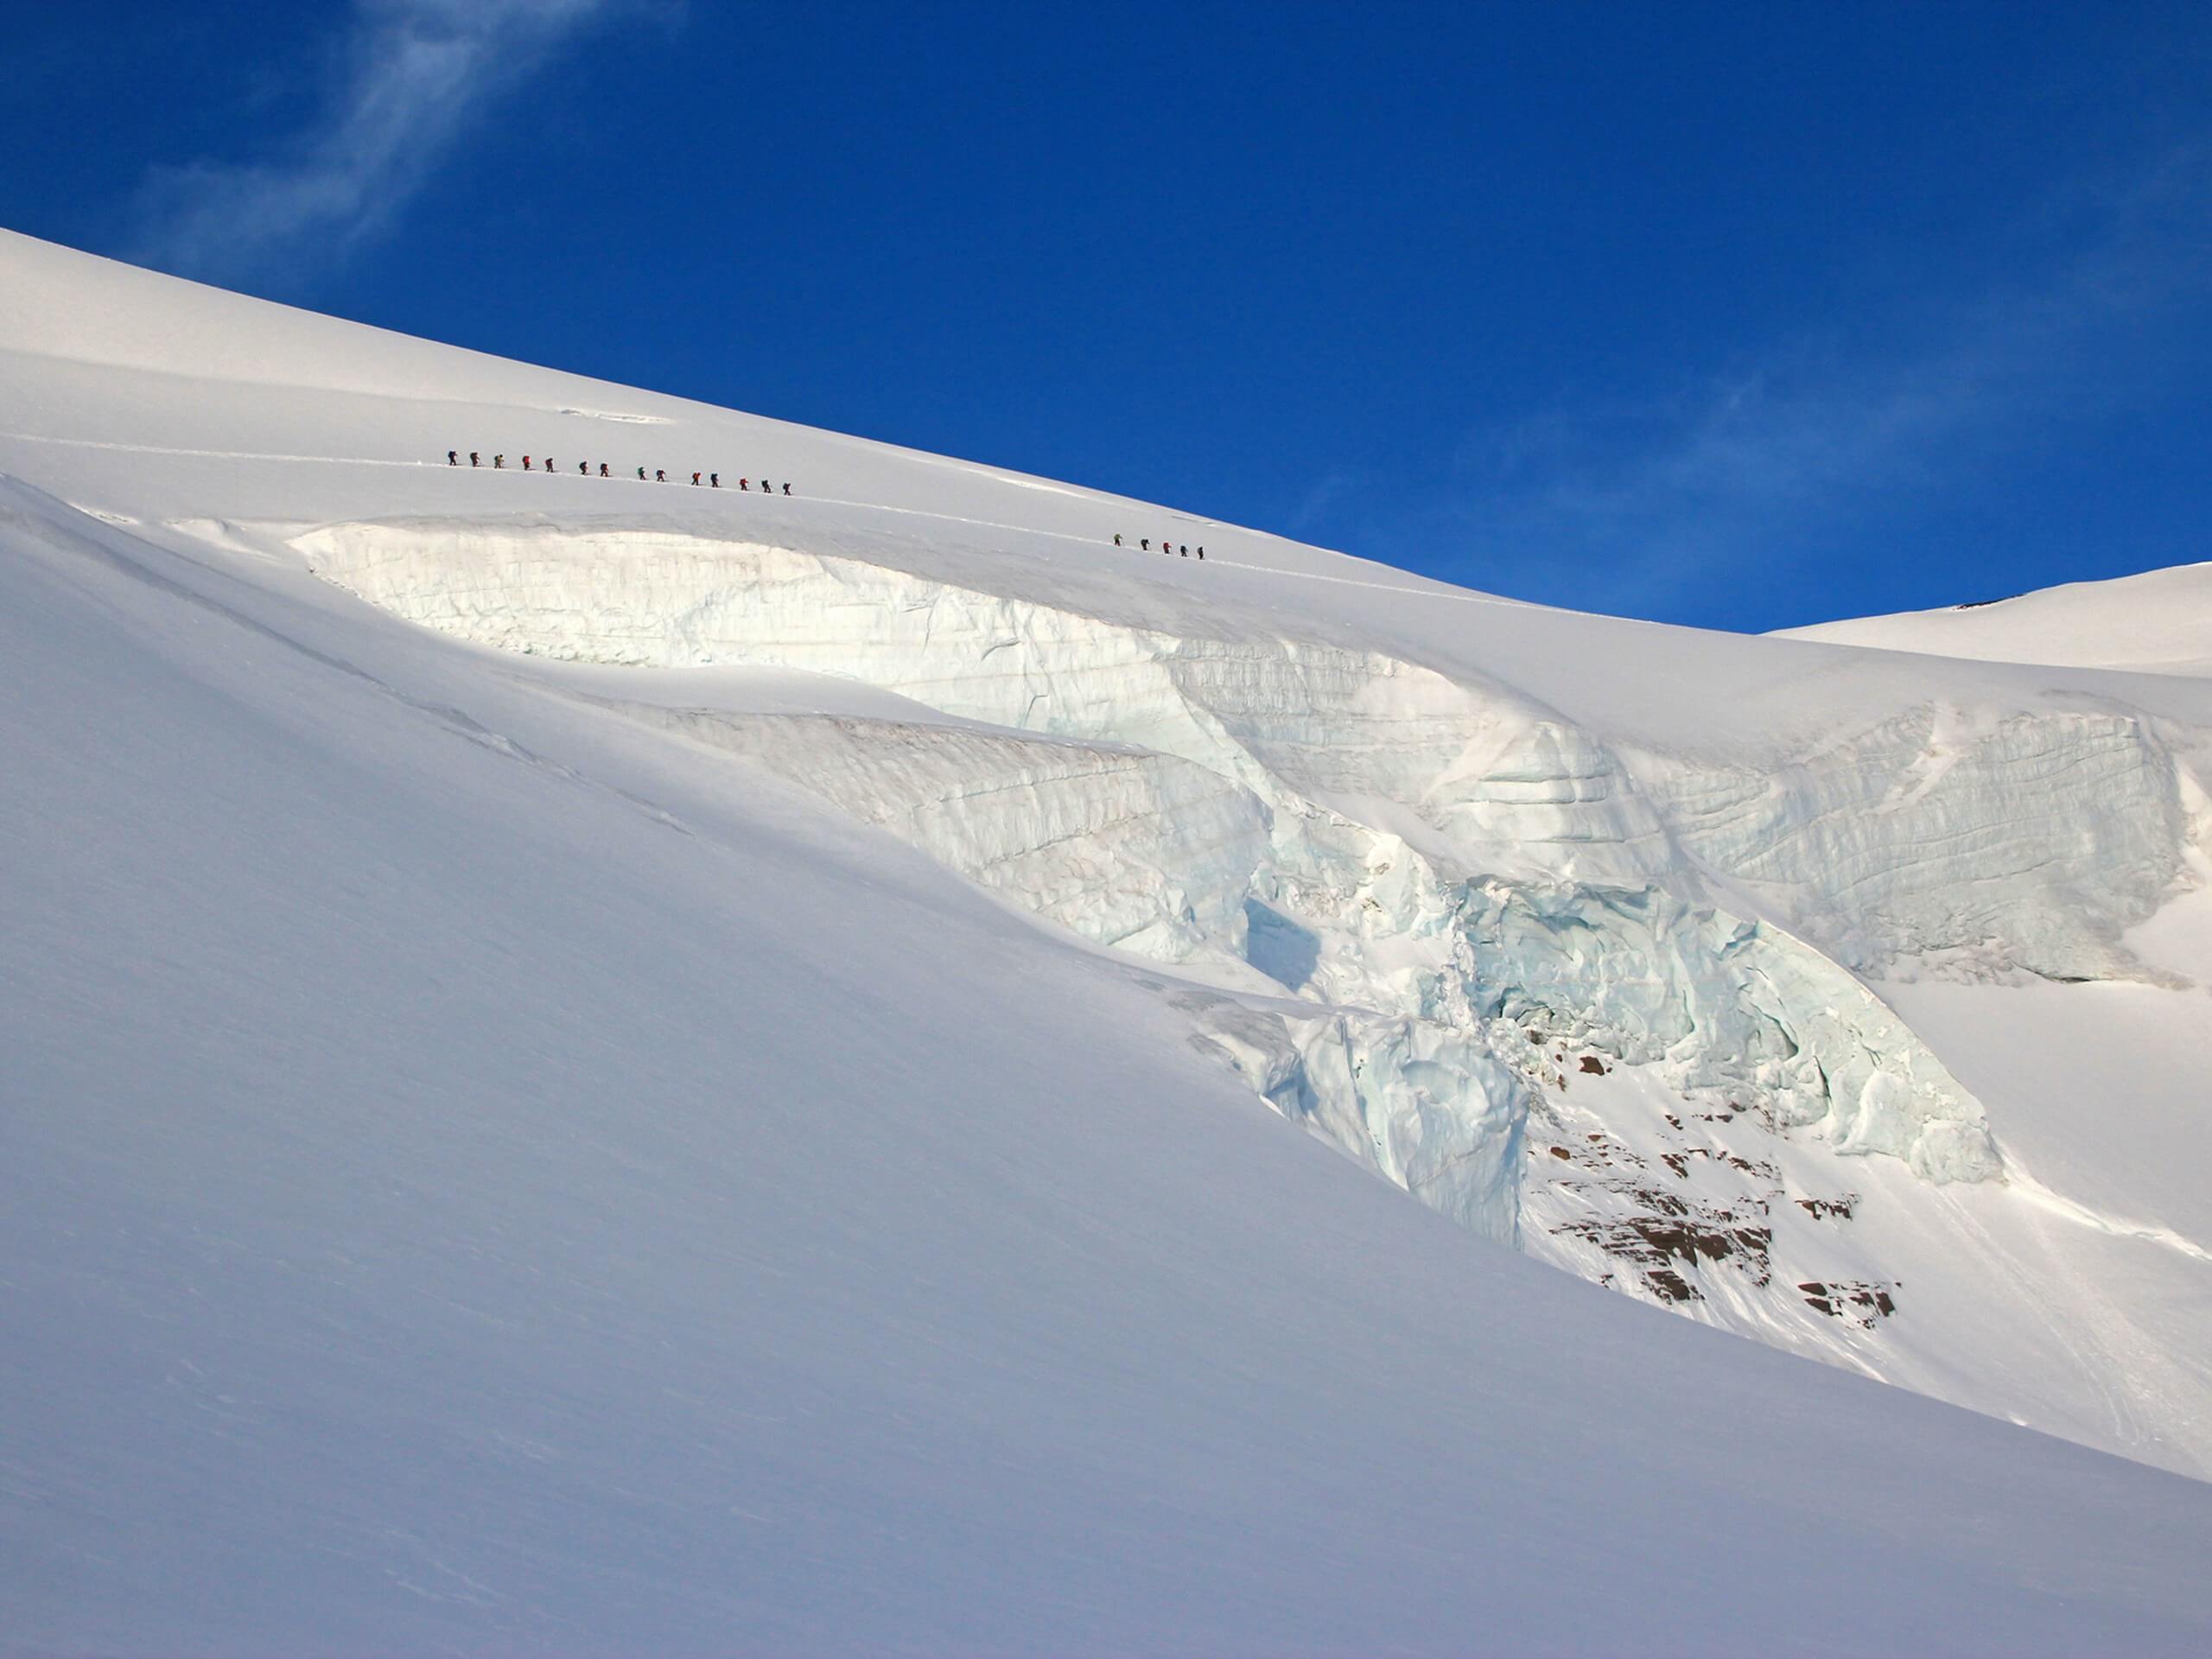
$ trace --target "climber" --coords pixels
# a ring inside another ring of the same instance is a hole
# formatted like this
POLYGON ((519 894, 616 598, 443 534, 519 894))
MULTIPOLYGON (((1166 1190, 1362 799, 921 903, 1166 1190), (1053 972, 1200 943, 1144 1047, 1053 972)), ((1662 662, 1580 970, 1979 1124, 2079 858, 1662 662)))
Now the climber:
POLYGON ((448 449, 448 467, 458 466, 457 450, 448 449))
POLYGON ((504 469, 504 454, 496 454, 493 463, 495 469, 504 469))
POLYGON ((782 493, 785 496, 791 495, 791 485, 787 480, 781 486, 782 493))
POLYGON ((655 481, 665 483, 665 470, 656 468, 654 475, 655 481))
POLYGON ((709 473, 709 488, 719 488, 719 473, 709 473))
POLYGON ((607 464, 602 461, 599 466, 598 476, 604 478, 609 477, 607 464))
POLYGON ((1113 537, 1113 543, 1117 548, 1123 544, 1122 535, 1116 531, 1113 537))
POLYGON ((480 452, 471 452, 470 453, 470 462, 473 468, 480 467, 480 452))

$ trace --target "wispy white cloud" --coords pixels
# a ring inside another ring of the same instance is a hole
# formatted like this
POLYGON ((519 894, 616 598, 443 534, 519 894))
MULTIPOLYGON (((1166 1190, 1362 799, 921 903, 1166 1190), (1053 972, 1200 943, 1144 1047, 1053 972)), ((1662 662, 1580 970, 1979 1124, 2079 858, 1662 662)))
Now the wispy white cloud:
POLYGON ((1338 503, 1359 489, 1362 480, 1353 473, 1342 469, 1331 469, 1317 479, 1296 501, 1284 520, 1285 531, 1294 537, 1306 535, 1326 521, 1338 503))
POLYGON ((1571 398, 1471 437, 1459 458, 1448 520, 1463 546, 1540 556, 1567 582, 1599 584, 1621 608, 1642 608, 1770 552, 1806 524, 1911 498, 1994 453, 2028 446, 2062 425, 2155 394, 2161 376, 2189 369, 2159 359, 2174 321, 2202 312, 2212 291, 2212 148, 2178 149, 2126 189, 2078 193, 2041 211, 2036 241, 2059 247, 2009 286, 1923 315, 1884 339, 1811 334, 1665 392, 1637 398, 1571 398))
POLYGON ((549 54, 618 0, 358 0, 321 113, 307 130, 292 136, 269 158, 157 168, 149 174, 137 196, 136 257, 181 275, 220 278, 340 255, 385 227, 445 157, 486 99, 541 67, 549 54))

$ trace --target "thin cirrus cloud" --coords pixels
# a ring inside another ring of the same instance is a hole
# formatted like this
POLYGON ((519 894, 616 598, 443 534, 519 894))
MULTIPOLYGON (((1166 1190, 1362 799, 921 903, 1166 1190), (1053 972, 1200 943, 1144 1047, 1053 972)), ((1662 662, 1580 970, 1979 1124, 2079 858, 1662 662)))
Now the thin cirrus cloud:
POLYGON ((470 119, 489 99, 530 73, 618 0, 358 0, 322 110, 308 129, 291 137, 273 158, 158 167, 149 173, 137 197, 135 256, 143 262, 188 276, 225 280, 337 257, 388 226, 452 149, 470 119))
POLYGON ((2175 322, 2196 312, 2212 291, 2212 145, 2177 149, 2125 187, 2082 192, 2038 213, 2049 252, 2031 274, 1970 301, 1923 310, 1915 328, 1896 324, 1891 339, 1854 340, 1815 332, 1664 395, 1570 400, 1473 435, 1461 450, 1446 517, 1448 539, 1464 547, 1541 549, 1543 567, 1567 594, 1603 582, 1613 604, 1646 610, 1787 543, 1794 526, 1950 486, 1959 469, 2035 442, 2040 434, 2151 397, 2190 366, 2170 356, 2175 322))

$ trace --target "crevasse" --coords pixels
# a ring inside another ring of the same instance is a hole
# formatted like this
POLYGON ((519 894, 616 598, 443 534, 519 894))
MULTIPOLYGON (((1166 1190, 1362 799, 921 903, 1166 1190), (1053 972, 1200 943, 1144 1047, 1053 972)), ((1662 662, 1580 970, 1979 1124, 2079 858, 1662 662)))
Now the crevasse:
POLYGON ((297 543, 325 576, 408 620, 514 652, 643 667, 739 664, 809 671, 890 690, 973 727, 668 709, 641 698, 630 713, 772 766, 1040 914, 1093 938, 1164 961, 1210 964, 1233 990, 1199 1014, 1210 1043, 1263 1094, 1391 1179, 1483 1232, 1512 1236, 1529 1074, 1491 1034, 1564 1042, 1657 1072, 1682 1093, 1741 1100, 1774 1125, 1851 1153, 1895 1157, 1928 1180, 1987 1180, 2003 1167, 1980 1106, 1865 982, 1906 954, 1965 953, 1983 969, 2073 976, 2126 970, 2120 932, 2152 910, 2177 876, 2187 830, 2173 760, 2149 723, 2123 712, 2075 709, 1999 717, 1921 707, 1761 770, 1618 750, 1529 698, 1379 652, 1268 632, 1192 638, 840 556, 656 532, 581 533, 551 527, 351 524, 315 530, 297 543))

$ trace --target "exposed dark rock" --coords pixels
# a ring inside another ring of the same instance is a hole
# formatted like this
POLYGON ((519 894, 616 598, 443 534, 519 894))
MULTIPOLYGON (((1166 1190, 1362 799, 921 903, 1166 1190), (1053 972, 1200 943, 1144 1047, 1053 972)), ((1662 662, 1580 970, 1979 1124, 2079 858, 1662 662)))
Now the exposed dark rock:
POLYGON ((1728 1166, 1741 1173, 1751 1175, 1769 1183, 1778 1183, 1780 1179, 1779 1169, 1771 1163, 1752 1161, 1731 1153, 1724 1153, 1719 1155, 1728 1166))
POLYGON ((1889 1286, 1853 1281, 1806 1281, 1796 1286, 1808 1305, 1823 1315, 1847 1319, 1869 1331, 1880 1320, 1894 1314, 1897 1306, 1889 1286))
POLYGON ((1833 1198, 1802 1198, 1794 1201, 1815 1219, 1833 1218, 1847 1221, 1853 1217, 1859 1195, 1853 1193, 1833 1198))
POLYGON ((1761 1286, 1770 1281, 1770 1229, 1745 1224, 1726 1211, 1693 1210, 1670 1195, 1639 1190, 1631 1196, 1645 1200, 1663 1213, 1573 1220, 1554 1229, 1555 1232, 1586 1240, 1608 1254, 1637 1265, 1648 1282, 1662 1271, 1681 1277, 1669 1264, 1677 1262, 1694 1268, 1700 1261, 1733 1264, 1761 1286))

